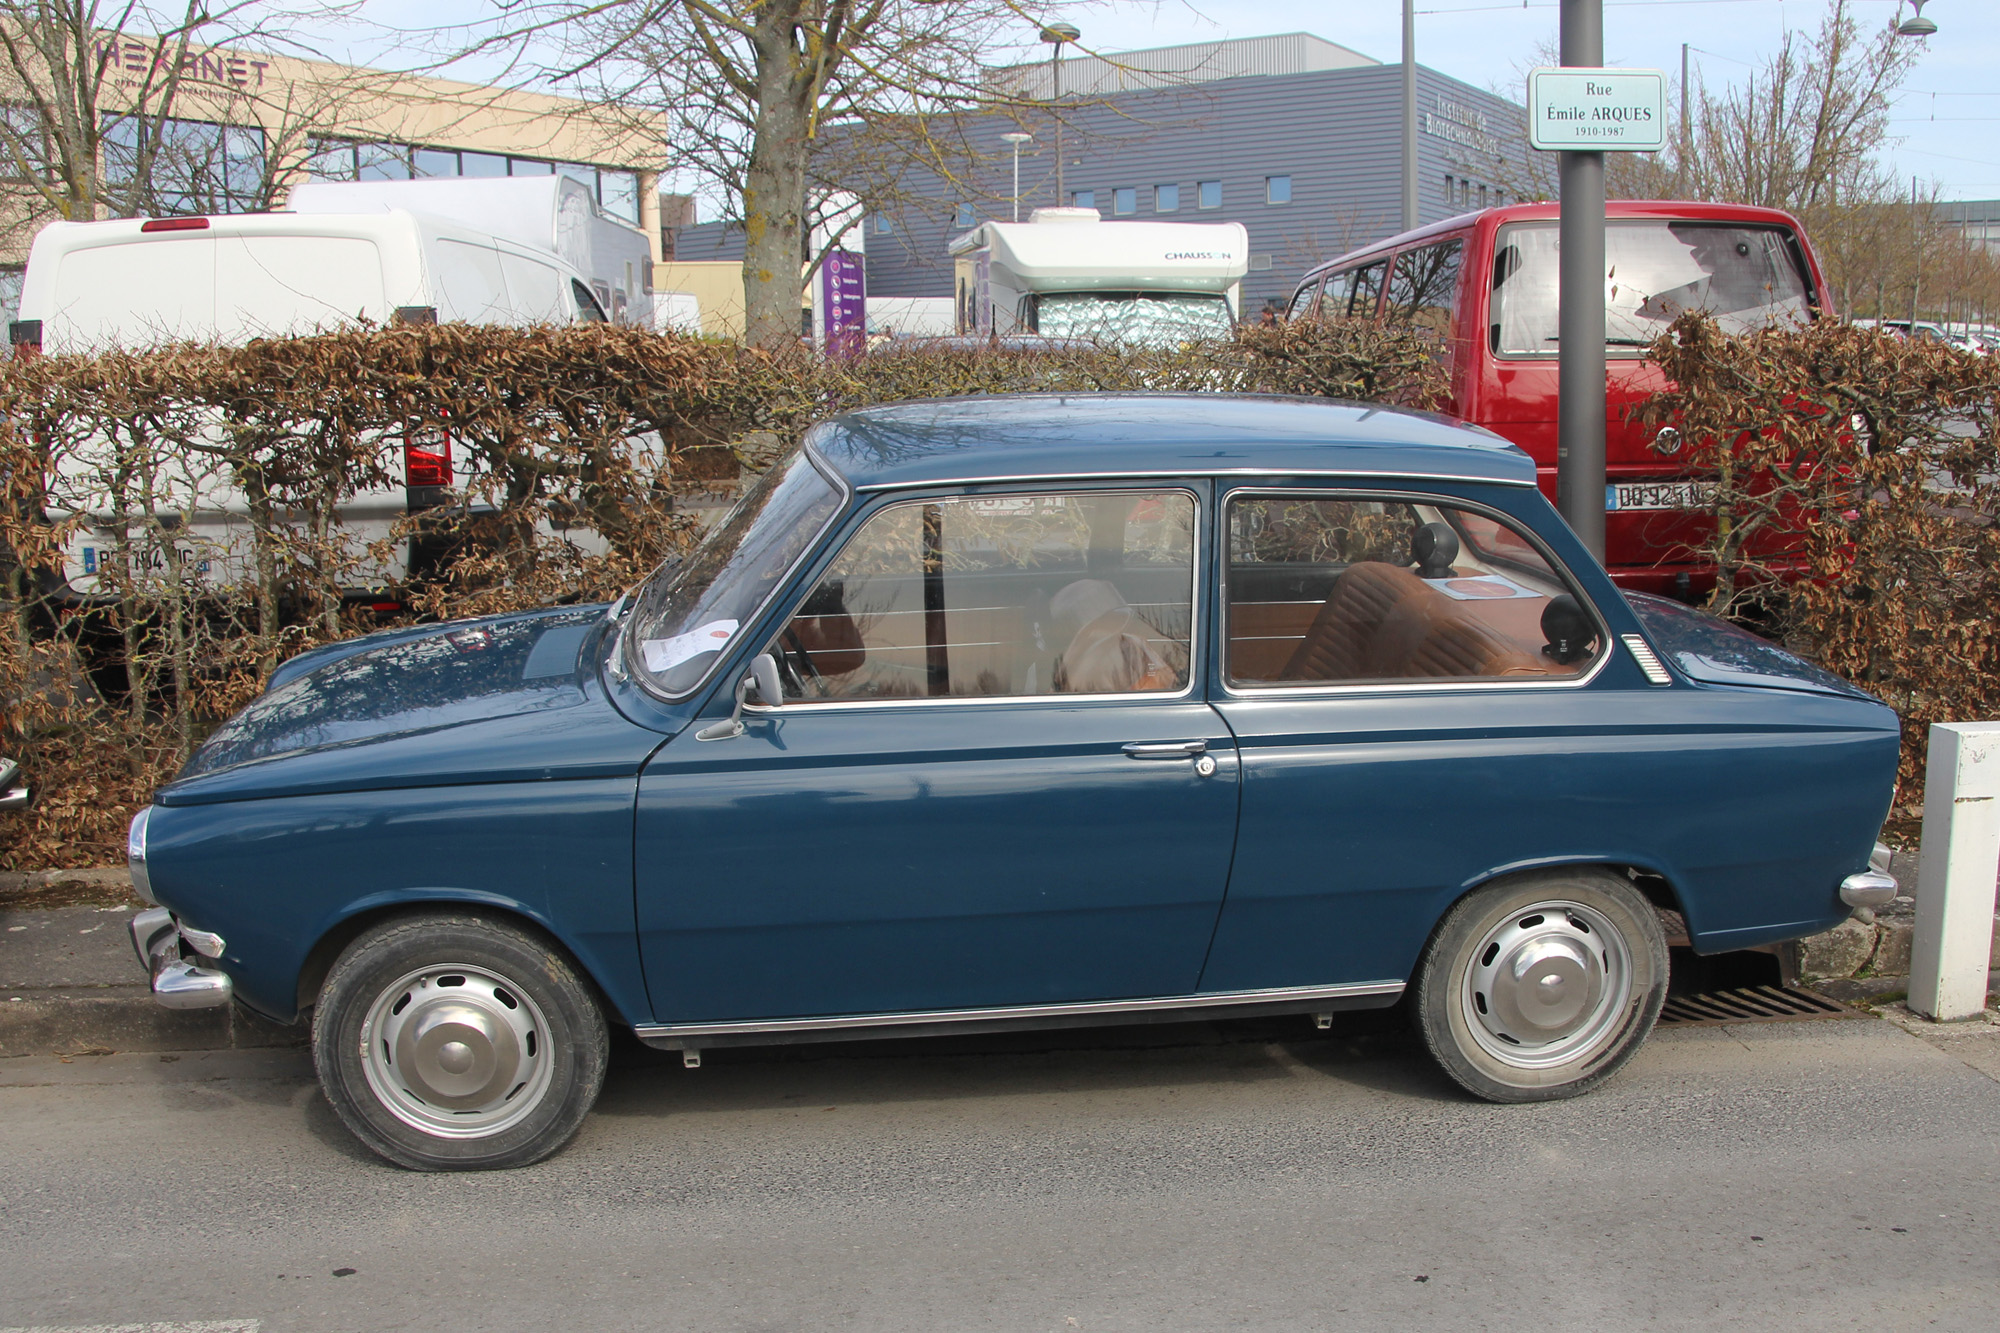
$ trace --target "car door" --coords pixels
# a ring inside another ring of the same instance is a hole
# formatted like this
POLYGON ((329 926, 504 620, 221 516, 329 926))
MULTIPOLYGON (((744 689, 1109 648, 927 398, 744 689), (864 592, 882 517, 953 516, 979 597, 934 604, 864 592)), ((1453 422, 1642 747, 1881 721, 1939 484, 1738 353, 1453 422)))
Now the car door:
POLYGON ((638 926, 655 1014, 663 1023, 1033 1006, 1185 994, 1195 989, 1228 877, 1235 833, 1238 770, 1228 730, 1201 696, 1196 639, 1201 503, 1194 487, 1069 488, 888 500, 872 511, 765 640, 782 667, 784 702, 747 711, 741 736, 703 742, 692 727, 661 750, 641 776, 637 813, 638 926))
POLYGON ((1442 910, 1478 875, 1590 845, 1593 813, 1655 808, 1669 745, 1630 733, 1646 726, 1630 694, 1650 688, 1628 665, 1629 688, 1583 689, 1607 666, 1605 631, 1527 528, 1482 503, 1380 491, 1329 493, 1241 490, 1225 497, 1221 689, 1217 705, 1239 741, 1245 776, 1239 845, 1228 901, 1201 984, 1203 991, 1403 981, 1442 910))

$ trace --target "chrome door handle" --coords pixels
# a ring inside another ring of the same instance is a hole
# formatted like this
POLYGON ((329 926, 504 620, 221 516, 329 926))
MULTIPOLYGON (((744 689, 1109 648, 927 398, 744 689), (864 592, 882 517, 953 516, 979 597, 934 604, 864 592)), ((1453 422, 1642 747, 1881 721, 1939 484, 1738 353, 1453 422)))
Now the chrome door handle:
POLYGON ((1130 743, 1122 747, 1124 754, 1133 759, 1148 760, 1166 760, 1189 759, 1202 755, 1206 752, 1207 744, 1204 739, 1182 742, 1150 743, 1130 743))

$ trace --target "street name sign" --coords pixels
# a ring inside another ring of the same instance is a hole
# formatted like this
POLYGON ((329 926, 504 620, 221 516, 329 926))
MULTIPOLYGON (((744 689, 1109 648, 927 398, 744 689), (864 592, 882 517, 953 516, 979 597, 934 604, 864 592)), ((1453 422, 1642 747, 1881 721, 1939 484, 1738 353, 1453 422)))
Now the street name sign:
POLYGON ((1530 141, 1534 149, 1550 151, 1659 151, 1666 147, 1666 78, 1659 70, 1558 67, 1534 69, 1529 75, 1530 141))

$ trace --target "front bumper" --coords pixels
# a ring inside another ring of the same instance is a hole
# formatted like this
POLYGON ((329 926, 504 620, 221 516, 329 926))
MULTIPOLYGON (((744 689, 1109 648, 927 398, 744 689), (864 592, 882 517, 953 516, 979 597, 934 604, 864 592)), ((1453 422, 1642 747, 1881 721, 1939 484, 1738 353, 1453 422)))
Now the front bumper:
POLYGON ((168 909, 156 907, 136 914, 129 923, 134 948, 140 964, 149 974, 154 999, 169 1009, 200 1009, 228 1005, 233 997, 233 982, 227 973, 199 962, 202 955, 220 955, 223 940, 214 934, 182 926, 168 909), (195 960, 183 956, 188 950, 196 954, 195 960))

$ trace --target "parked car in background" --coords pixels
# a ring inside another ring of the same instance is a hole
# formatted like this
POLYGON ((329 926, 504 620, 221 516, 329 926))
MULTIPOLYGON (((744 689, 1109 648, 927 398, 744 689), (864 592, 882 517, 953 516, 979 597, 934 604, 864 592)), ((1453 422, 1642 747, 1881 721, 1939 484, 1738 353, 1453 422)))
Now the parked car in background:
POLYGON ((1536 464, 1515 446, 1435 417, 1311 400, 1069 395, 918 402, 858 412, 818 426, 705 539, 617 603, 398 630, 302 654, 204 745, 131 827, 133 883, 159 906, 134 919, 134 941, 163 1004, 244 1003, 279 1022, 310 1021, 323 1087, 348 1128, 390 1161, 430 1169, 523 1165, 574 1135, 598 1092, 612 1023, 687 1057, 727 1045, 1249 1014, 1324 1015, 1403 1002, 1449 1076, 1475 1095, 1502 1103, 1574 1096, 1613 1074, 1652 1028, 1668 979, 1660 909, 1680 912, 1697 951, 1731 950, 1819 931, 1894 890, 1868 863, 1897 769, 1898 719, 1881 703, 1781 650, 1678 603, 1621 595, 1536 489, 1536 464))
MULTIPOLYGON (((1786 213, 1744 206, 1698 203, 1613 201, 1606 206, 1607 471, 1605 563, 1619 586, 1688 598, 1713 586, 1714 574, 1694 553, 1713 528, 1702 480, 1679 459, 1684 444, 1676 430, 1642 426, 1633 410, 1666 385, 1661 372, 1644 359, 1644 350, 1683 310, 1707 310, 1731 333, 1830 314, 1830 298, 1801 225, 1786 213)), ((1294 291, 1288 316, 1405 320, 1434 331, 1448 351, 1450 374, 1448 413, 1513 440, 1534 458, 1543 492, 1556 495, 1558 346, 1558 209, 1553 203, 1485 209, 1390 238, 1311 270, 1294 291)))

